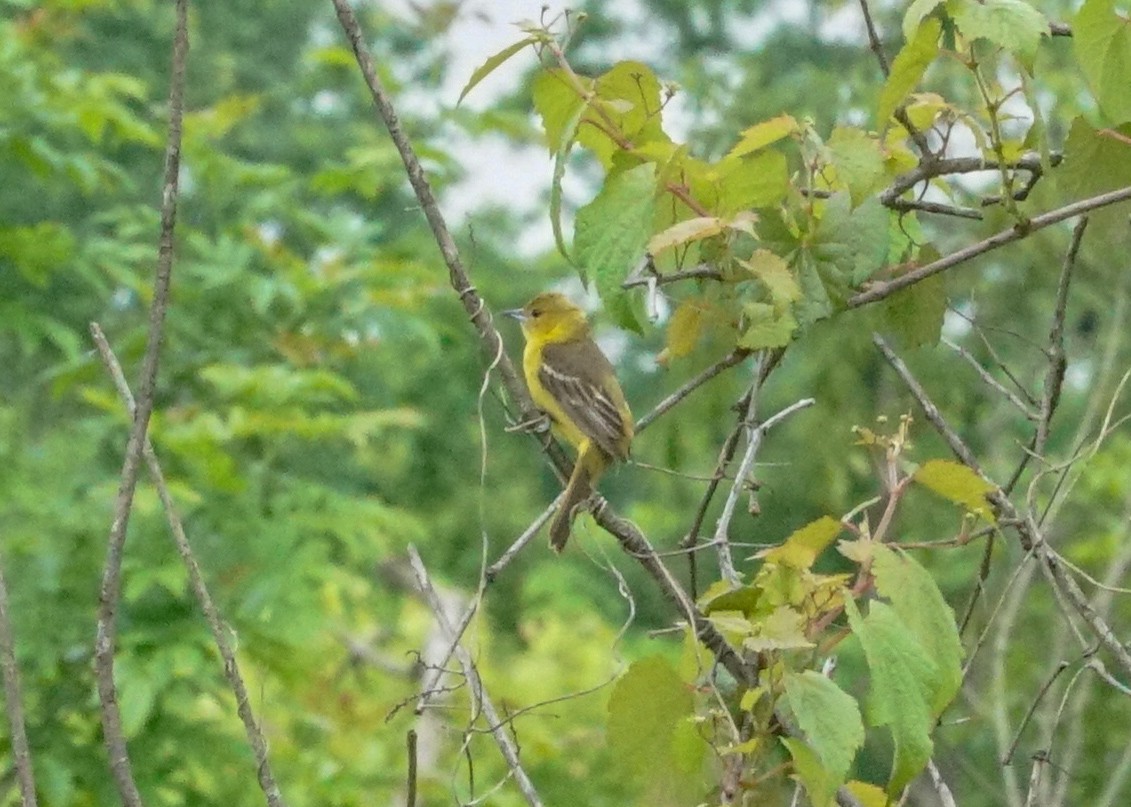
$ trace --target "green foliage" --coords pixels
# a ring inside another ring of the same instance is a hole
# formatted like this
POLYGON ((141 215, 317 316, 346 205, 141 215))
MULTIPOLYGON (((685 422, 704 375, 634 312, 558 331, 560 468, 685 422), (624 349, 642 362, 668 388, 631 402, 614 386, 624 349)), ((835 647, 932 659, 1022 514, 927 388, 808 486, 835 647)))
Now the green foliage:
POLYGON ((1100 108, 1111 122, 1119 124, 1131 121, 1131 101, 1126 90, 1131 79, 1131 32, 1126 15, 1118 11, 1115 0, 1085 0, 1073 20, 1075 53, 1094 93, 1100 108))

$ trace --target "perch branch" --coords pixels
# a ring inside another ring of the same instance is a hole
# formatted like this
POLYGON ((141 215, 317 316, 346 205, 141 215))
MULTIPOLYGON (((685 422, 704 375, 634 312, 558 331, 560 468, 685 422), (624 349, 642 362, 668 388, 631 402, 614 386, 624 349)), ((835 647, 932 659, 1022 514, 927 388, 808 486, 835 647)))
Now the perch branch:
POLYGON ((2 668, 6 711, 8 718, 13 759, 23 807, 36 807, 37 801, 31 753, 27 737, 22 707, 22 698, 19 671, 14 649, 14 639, 9 613, 7 587, 2 566, 0 564, 0 664, 2 668))

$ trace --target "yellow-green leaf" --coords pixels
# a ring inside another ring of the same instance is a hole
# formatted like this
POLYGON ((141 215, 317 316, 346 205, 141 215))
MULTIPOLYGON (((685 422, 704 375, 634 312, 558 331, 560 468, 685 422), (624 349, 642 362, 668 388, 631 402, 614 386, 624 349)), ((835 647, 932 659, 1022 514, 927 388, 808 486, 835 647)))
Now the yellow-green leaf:
POLYGON ((748 261, 739 261, 740 265, 753 274, 766 288, 775 303, 789 303, 797 301, 801 295, 801 289, 786 261, 779 256, 765 249, 760 249, 755 251, 748 261))
POLYGON ((755 124, 743 131, 738 142, 728 153, 726 157, 738 157, 755 151, 780 140, 796 132, 799 128, 795 119, 787 113, 783 115, 755 124))
POLYGON ((668 325, 667 334, 667 348, 670 358, 681 358, 691 353, 700 338, 702 331, 704 309, 702 301, 696 300, 685 300, 675 311, 668 325))
POLYGON ((986 499, 986 494, 993 492, 996 488, 965 465, 950 460, 931 460, 919 467, 914 476, 914 480, 941 496, 984 518, 991 523, 995 523, 995 518, 989 503, 986 499))
POLYGON ((727 227, 723 219, 711 216, 688 219, 677 223, 656 234, 648 241, 647 248, 648 252, 654 255, 666 249, 692 241, 699 240, 717 235, 727 227))
POLYGON ((769 563, 782 563, 798 569, 809 569, 823 550, 845 529, 840 521, 829 516, 823 516, 793 532, 781 545, 760 552, 754 557, 760 557, 769 563))
POLYGON ((467 83, 461 91, 457 101, 457 106, 472 89, 503 63, 523 49, 536 42, 540 41, 540 37, 532 36, 521 40, 503 49, 490 57, 479 67, 473 72, 467 83))
POLYGON ((908 41, 893 60, 890 73, 881 91, 877 114, 877 123, 881 128, 885 128, 894 111, 914 88, 930 64, 938 54, 941 23, 936 18, 929 18, 922 22, 916 31, 914 38, 908 41))

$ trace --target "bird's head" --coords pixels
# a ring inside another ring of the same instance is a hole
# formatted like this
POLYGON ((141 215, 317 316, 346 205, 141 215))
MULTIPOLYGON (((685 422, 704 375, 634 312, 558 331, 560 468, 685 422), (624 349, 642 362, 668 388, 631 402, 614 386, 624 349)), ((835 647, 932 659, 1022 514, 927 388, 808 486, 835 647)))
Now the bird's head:
POLYGON ((532 337, 554 341, 561 341, 586 335, 590 329, 583 310, 562 293, 548 292, 536 296, 522 308, 503 312, 519 321, 528 339, 532 337))

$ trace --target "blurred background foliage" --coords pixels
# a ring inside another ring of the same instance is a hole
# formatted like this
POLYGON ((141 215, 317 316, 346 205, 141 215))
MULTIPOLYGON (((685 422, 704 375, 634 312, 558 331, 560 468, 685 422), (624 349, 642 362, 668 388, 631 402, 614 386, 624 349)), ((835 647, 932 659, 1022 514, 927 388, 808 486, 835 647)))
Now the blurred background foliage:
MULTIPOLYGON (((493 560, 559 489, 530 440, 508 433, 493 389, 483 393, 484 362, 386 134, 379 126, 328 3, 278 0, 249 9, 221 2, 193 3, 177 263, 151 433, 216 598, 231 626, 290 804, 394 804, 404 786, 404 741, 419 674, 414 655, 432 629, 428 612, 406 589, 398 572, 407 543, 416 542, 433 572, 454 592, 473 590, 485 552, 493 560)), ((87 339, 88 322, 100 322, 129 372, 143 351, 156 238, 173 10, 152 0, 0 0, 0 548, 5 564, 41 803, 51 806, 113 804, 90 665, 98 584, 128 421, 87 339)), ((490 688, 512 710, 581 690, 595 692, 531 712, 515 723, 530 773, 552 804, 620 805, 635 802, 637 785, 617 772, 603 741, 608 682, 626 660, 657 651, 677 659, 680 649, 648 635, 674 615, 633 563, 583 521, 569 553, 553 560, 538 542, 492 587, 472 641, 490 688), (625 601, 610 564, 627 578, 633 601, 625 601)), ((677 102, 694 151, 717 156, 749 124, 787 111, 827 134, 835 123, 867 121, 880 80, 853 2, 772 3, 759 0, 644 0, 629 4, 592 3, 571 54, 578 69, 597 73, 616 60, 637 57, 683 88, 677 102)), ((130 528, 117 669, 123 714, 139 784, 150 805, 258 803, 253 764, 206 628, 189 591, 154 492, 142 484, 130 528)), ((771 544, 821 514, 841 515, 880 487, 850 428, 913 409, 869 343, 876 314, 862 310, 817 325, 790 351, 763 398, 766 413, 809 395, 819 404, 775 430, 761 453, 761 516, 734 523, 749 544, 771 544)), ((389 89, 410 99, 401 114, 440 194, 490 166, 461 163, 487 137, 539 149, 526 87, 477 115, 436 93, 449 68, 456 3, 393 12, 376 3, 362 8, 389 89)), ((937 759, 968 806, 1000 804, 1009 783, 995 763, 1003 714, 1017 722, 1046 676, 1073 649, 1059 627, 1049 635, 1055 601, 1036 588, 1011 616, 1008 647, 974 670, 953 724, 939 730, 937 759)), ((999 358, 1030 390, 1039 391, 1056 277, 1068 230, 1054 227, 947 276, 953 308, 945 333, 986 362, 999 358)), ((1096 425, 1128 360, 1126 259, 1089 242, 1069 303, 1069 380, 1050 450, 1061 457, 1096 425)), ((996 478, 1006 479, 1018 459, 1025 423, 955 354, 940 346, 908 354, 911 365, 996 478)), ((493 307, 510 307, 566 276, 556 255, 517 253, 512 246, 531 225, 527 213, 462 202, 469 220, 452 222, 478 287, 493 307)), ((1127 436, 1123 429, 1088 464, 1057 526, 1058 549, 1100 575, 1128 542, 1127 436)), ((634 448, 639 462, 708 475, 749 370, 738 368, 656 424, 634 448)), ((609 478, 604 491, 662 550, 678 543, 704 483, 636 465, 609 478)), ((1087 680, 1074 725, 1081 728, 1066 803, 1085 803, 1109 782, 1131 720, 1131 705, 1087 680)), ((424 804, 448 803, 491 786, 504 770, 488 737, 472 736, 469 756, 456 756, 467 714, 457 695, 438 720, 436 757, 422 780, 424 804)), ((709 344, 665 370, 654 363, 664 335, 656 328, 638 339, 603 330, 637 416, 728 347, 709 344)), ((1043 45, 1035 74, 1053 98, 1044 121, 1057 143, 1081 105, 1065 39, 1043 45)), ((920 555, 957 609, 968 599, 982 543, 920 555)), ((958 511, 922 494, 903 509, 899 535, 907 542, 948 538, 960 528, 958 511)), ((930 234, 951 249, 1001 228, 992 220, 971 226, 942 221, 930 234)), ((1019 551, 1006 540, 994 556, 989 603, 1015 568, 1019 551)), ((17 804, 4 726, 0 731, 0 804, 17 804)), ((882 3, 873 9, 894 53, 902 5, 882 3)), ((1016 776, 1022 784, 1048 726, 1024 735, 1016 776)), ((931 85, 960 105, 973 90, 942 69, 931 85)), ((913 459, 946 455, 942 446, 919 425, 913 459)), ((1054 181, 1042 182, 1031 203, 1048 207, 1062 199, 1054 181)), ((1069 4, 1049 1, 1040 10, 1063 20, 1069 4)), ((487 803, 520 803, 505 784, 487 803)), ((869 750, 859 764, 884 766, 885 752, 869 750)), ((717 574, 704 559, 699 590, 717 574)), ((549 188, 550 162, 531 184, 549 188)))

